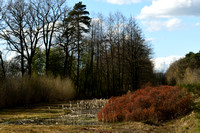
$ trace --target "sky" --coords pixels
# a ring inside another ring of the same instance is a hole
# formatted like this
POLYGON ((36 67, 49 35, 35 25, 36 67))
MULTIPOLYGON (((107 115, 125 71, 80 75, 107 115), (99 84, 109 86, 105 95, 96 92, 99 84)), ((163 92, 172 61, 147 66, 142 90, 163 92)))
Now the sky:
POLYGON ((200 0, 68 0, 68 5, 72 8, 75 3, 81 1, 87 6, 87 10, 90 12, 91 16, 95 13, 101 13, 105 16, 107 16, 111 13, 116 13, 114 12, 119 11, 127 17, 134 16, 136 19, 136 21, 142 30, 146 39, 150 41, 151 46, 153 50, 153 54, 152 56, 154 60, 155 64, 155 69, 161 71, 166 71, 170 64, 174 61, 185 56, 188 52, 195 52, 193 53, 199 52, 200 48, 200 0))

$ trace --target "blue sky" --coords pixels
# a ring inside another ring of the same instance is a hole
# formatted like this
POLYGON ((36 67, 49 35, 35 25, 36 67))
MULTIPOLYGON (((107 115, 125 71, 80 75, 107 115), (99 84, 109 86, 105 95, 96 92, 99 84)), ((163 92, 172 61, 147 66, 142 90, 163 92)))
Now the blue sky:
MULTIPOLYGON (((198 52, 200 49, 200 0, 82 0, 83 4, 87 4, 87 9, 91 14, 96 13, 101 13, 105 16, 108 16, 109 13, 114 13, 115 11, 119 11, 128 18, 131 15, 135 17, 137 22, 142 29, 146 39, 151 41, 151 43, 153 50, 153 57, 155 60, 155 65, 156 69, 167 69, 159 67, 165 67, 169 65, 173 61, 181 57, 182 57, 190 51, 194 52, 198 52)), ((80 0, 68 0, 69 7, 71 7, 76 3, 80 0)))

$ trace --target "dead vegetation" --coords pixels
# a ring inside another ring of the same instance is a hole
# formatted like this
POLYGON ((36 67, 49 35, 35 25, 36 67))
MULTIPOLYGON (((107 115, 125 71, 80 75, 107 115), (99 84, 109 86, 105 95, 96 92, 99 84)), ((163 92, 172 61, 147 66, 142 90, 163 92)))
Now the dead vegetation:
POLYGON ((50 102, 63 101, 68 99, 73 98, 75 93, 73 85, 70 79, 62 79, 59 77, 55 78, 53 77, 39 76, 33 75, 32 77, 26 76, 20 78, 20 77, 13 79, 7 79, 3 81, 0 81, 0 108, 16 107, 23 106, 27 106, 38 103, 45 102, 50 102))
POLYGON ((145 122, 151 124, 159 124, 166 121, 188 114, 191 110, 192 100, 191 96, 179 88, 178 87, 166 86, 159 86, 157 87, 145 87, 134 92, 122 96, 110 98, 108 102, 101 110, 97 115, 98 120, 104 122, 117 122, 128 121, 145 122))
POLYGON ((98 122, 96 117, 96 113, 100 110, 101 107, 107 103, 108 100, 102 99, 71 101, 61 103, 51 104, 43 104, 35 105, 30 108, 22 108, 8 109, 0 110, 0 132, 3 133, 15 132, 20 133, 34 132, 39 133, 41 132, 46 133, 51 132, 56 133, 54 132, 80 133, 78 132, 85 133, 91 132, 98 133, 131 133, 129 132, 138 133, 158 133, 163 132, 161 133, 175 132, 179 133, 186 132, 197 133, 200 131, 199 126, 200 128, 200 114, 198 110, 200 105, 200 98, 195 101, 196 104, 194 105, 196 108, 193 112, 186 116, 169 121, 160 125, 153 125, 140 122, 130 122, 110 123, 106 123, 98 122))

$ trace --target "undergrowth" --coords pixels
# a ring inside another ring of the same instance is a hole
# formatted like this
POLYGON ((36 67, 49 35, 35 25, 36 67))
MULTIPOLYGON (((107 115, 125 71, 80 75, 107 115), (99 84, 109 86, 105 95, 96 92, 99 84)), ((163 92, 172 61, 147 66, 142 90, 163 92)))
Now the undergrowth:
POLYGON ((186 114, 191 111, 192 97, 185 91, 184 91, 177 87, 167 86, 160 86, 158 87, 145 87, 132 93, 129 93, 125 95, 118 97, 114 97, 110 98, 107 104, 98 112, 97 117, 99 121, 108 122, 134 121, 140 121, 145 122, 156 123, 169 120, 186 114))
POLYGON ((194 94, 198 94, 196 95, 200 96, 200 83, 196 84, 183 84, 179 85, 181 89, 182 88, 185 88, 190 92, 194 94))
POLYGON ((18 106, 24 106, 36 103, 45 102, 53 102, 60 101, 68 99, 73 98, 74 94, 74 89, 72 83, 69 79, 62 79, 58 77, 57 78, 42 76, 37 76, 27 77, 26 76, 22 78, 20 77, 5 80, 0 82, 0 108, 4 108, 18 106))

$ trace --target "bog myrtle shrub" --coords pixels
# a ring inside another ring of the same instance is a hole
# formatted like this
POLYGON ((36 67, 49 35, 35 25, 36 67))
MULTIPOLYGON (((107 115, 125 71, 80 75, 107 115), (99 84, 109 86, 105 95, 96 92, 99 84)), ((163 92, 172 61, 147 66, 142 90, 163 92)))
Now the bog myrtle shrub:
POLYGON ((182 90, 178 87, 166 86, 161 86, 157 87, 145 87, 136 91, 132 93, 128 93, 125 95, 117 97, 113 97, 109 99, 108 103, 97 113, 97 117, 99 121, 108 122, 132 121, 153 122, 160 122, 169 120, 186 114, 191 111, 191 108, 192 98, 187 92, 182 90))

